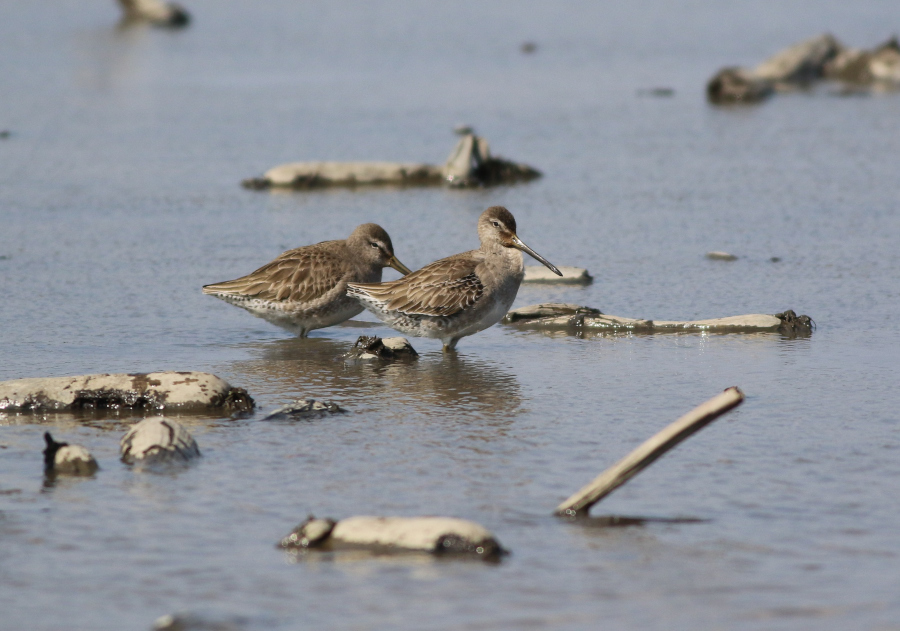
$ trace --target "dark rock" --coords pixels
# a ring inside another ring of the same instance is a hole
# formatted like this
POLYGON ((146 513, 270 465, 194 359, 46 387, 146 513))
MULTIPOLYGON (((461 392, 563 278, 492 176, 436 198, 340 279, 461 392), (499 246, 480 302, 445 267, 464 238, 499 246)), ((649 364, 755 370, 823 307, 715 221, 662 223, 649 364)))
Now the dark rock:
POLYGON ((298 399, 298 400, 280 407, 264 417, 262 420, 297 420, 307 418, 322 416, 327 414, 340 413, 347 411, 331 401, 322 402, 312 399, 298 399))
POLYGON ((373 359, 394 360, 413 360, 418 358, 418 354, 406 338, 399 337, 389 338, 380 338, 376 336, 360 336, 349 352, 344 355, 344 359, 352 359, 369 360, 373 359))

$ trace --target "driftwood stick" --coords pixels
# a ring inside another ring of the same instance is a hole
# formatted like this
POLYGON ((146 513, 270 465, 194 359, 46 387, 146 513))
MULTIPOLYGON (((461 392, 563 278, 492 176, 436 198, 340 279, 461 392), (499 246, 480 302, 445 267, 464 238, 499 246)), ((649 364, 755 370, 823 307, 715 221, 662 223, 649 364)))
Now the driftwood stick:
POLYGON ((725 413, 738 406, 744 399, 744 395, 738 387, 730 387, 720 394, 697 407, 672 423, 642 444, 617 463, 602 473, 596 478, 557 507, 555 514, 563 516, 574 516, 587 513, 592 506, 652 463, 666 452, 725 413))

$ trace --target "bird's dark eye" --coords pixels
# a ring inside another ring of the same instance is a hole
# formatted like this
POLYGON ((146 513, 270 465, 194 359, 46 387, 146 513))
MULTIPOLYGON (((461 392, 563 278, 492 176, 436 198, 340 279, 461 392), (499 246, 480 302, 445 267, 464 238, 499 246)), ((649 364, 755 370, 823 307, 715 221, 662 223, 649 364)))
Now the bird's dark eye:
POLYGON ((493 221, 492 220, 492 225, 496 228, 500 228, 500 226, 499 222, 493 221))
POLYGON ((370 242, 370 245, 374 248, 379 248, 379 244, 375 242, 370 242))

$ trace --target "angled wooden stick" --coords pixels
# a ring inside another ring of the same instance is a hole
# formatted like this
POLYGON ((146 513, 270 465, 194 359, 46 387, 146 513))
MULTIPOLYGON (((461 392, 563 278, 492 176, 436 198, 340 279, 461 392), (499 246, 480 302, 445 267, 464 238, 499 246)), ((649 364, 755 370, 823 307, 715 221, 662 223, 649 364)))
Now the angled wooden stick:
POLYGON ((720 394, 702 404, 675 421, 639 446, 617 463, 602 473, 596 478, 557 507, 555 514, 563 516, 574 516, 587 513, 592 506, 652 463, 666 452, 725 413, 738 406, 744 399, 744 395, 738 387, 730 387, 720 394))

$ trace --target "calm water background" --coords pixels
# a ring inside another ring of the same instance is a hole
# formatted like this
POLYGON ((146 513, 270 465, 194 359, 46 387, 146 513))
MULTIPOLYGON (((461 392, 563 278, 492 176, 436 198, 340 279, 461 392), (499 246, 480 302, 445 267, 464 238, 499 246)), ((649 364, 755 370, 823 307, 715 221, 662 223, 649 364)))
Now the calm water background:
POLYGON ((250 629, 595 629, 900 629, 900 418, 898 412, 900 233, 900 95, 842 98, 823 91, 778 97, 754 109, 715 109, 703 102, 703 82, 723 64, 751 65, 793 42, 830 30, 849 45, 873 46, 900 29, 896 2, 803 2, 487 3, 190 1, 196 23, 184 32, 117 28, 113 1, 0 1, 0 128, 13 131, 0 147, 0 379, 113 371, 208 370, 250 390, 264 412, 300 396, 336 400, 350 413, 310 422, 274 423, 252 419, 185 419, 205 455, 199 464, 171 475, 138 474, 117 461, 118 440, 131 417, 85 425, 64 419, 0 418, 0 629, 147 629, 163 613, 193 612, 203 621, 250 629), (797 310, 815 318, 819 330, 808 340, 769 335, 551 336, 496 327, 461 342, 458 357, 443 357, 435 340, 413 340, 422 355, 417 365, 352 366, 337 359, 362 332, 389 334, 381 325, 332 327, 303 341, 199 291, 200 285, 243 275, 290 247, 345 236, 359 223, 375 220, 391 233, 400 259, 412 268, 476 245, 475 218, 493 203, 515 212, 521 238, 556 264, 587 266, 597 281, 588 288, 522 288, 516 305, 555 300, 589 305, 620 316, 672 319, 797 310), (474 125, 498 154, 537 166, 546 176, 531 184, 483 191, 371 190, 283 194, 245 191, 237 183, 281 162, 304 159, 443 160, 455 141, 449 130, 462 121, 474 125), (309 513, 337 518, 357 514, 448 514, 485 523, 514 554, 497 566, 404 558, 291 563, 272 545, 309 513), (678 415, 732 384, 749 395, 743 407, 696 436, 594 509, 595 514, 699 518, 704 522, 606 529, 562 522, 549 515, 558 502, 678 415), (95 478, 44 485, 40 452, 44 430, 91 447, 103 468, 95 478), (733 264, 703 259, 713 248, 738 254, 733 264), (673 87, 673 98, 641 97, 640 89, 673 87), (525 40, 539 45, 531 56, 519 52, 525 40))

